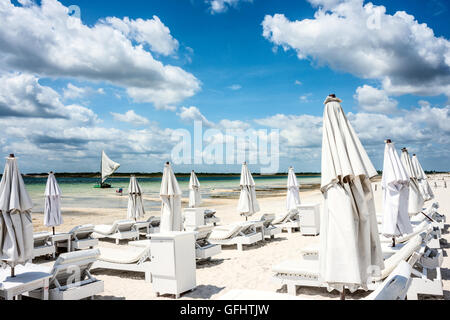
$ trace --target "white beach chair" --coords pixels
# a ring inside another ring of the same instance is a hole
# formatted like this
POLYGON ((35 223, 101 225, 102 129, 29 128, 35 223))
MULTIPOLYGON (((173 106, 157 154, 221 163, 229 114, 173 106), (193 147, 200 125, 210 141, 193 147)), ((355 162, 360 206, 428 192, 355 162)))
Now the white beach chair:
POLYGON ((115 239, 116 244, 119 244, 120 240, 129 240, 133 239, 134 240, 138 239, 139 234, 135 227, 136 222, 133 220, 119 220, 110 225, 99 225, 95 226, 94 231, 93 237, 100 239, 106 238, 115 239))
POLYGON ((401 261, 396 268, 378 288, 367 297, 363 300, 382 300, 386 301, 391 300, 405 300, 409 289, 410 289, 411 283, 412 261, 409 262, 401 261))
POLYGON ((221 245, 215 244, 210 243, 208 239, 210 236, 214 227, 212 226, 202 226, 195 229, 196 235, 196 260, 204 260, 209 259, 214 256, 221 253, 221 245))
POLYGON ((160 224, 161 220, 160 217, 151 216, 150 218, 145 221, 140 221, 136 222, 135 227, 141 236, 145 236, 149 238, 151 234, 159 233, 160 231, 160 224), (143 231, 140 230, 145 230, 143 231))
POLYGON ((100 255, 97 261, 93 264, 92 269, 102 269, 126 271, 136 272, 145 274, 145 282, 151 282, 151 268, 150 245, 144 246, 129 245, 118 248, 100 248, 100 255))
MULTIPOLYGON (((428 237, 426 240, 428 246, 433 249, 440 249, 440 237, 436 232, 435 227, 431 223, 427 221, 423 221, 420 225, 415 226, 412 233, 405 235, 396 238, 396 243, 401 244, 406 242, 415 237, 417 235, 426 232, 428 237)), ((380 236, 380 241, 383 245, 383 243, 392 243, 392 238, 380 236)))
POLYGON ((260 223, 260 228, 263 235, 263 239, 267 238, 272 239, 278 234, 282 233, 282 228, 278 226, 275 226, 273 223, 276 218, 277 217, 273 214, 263 214, 265 215, 261 216, 260 220, 254 221, 250 221, 256 224, 260 223))
MULTIPOLYGON (((411 264, 404 261, 402 261, 386 280, 373 292, 363 300, 405 300, 407 294, 411 284, 411 275, 412 269, 411 264)), ((279 293, 254 290, 242 290, 234 289, 221 296, 218 300, 241 301, 257 301, 280 300, 309 300, 306 298, 302 298, 295 296, 279 293)))
MULTIPOLYGON (((93 237, 94 231, 95 226, 91 224, 89 225, 84 225, 78 226, 72 229, 69 233, 71 236, 71 251, 90 249, 92 249, 98 245, 99 240, 93 237)), ((67 242, 61 243, 57 245, 60 247, 67 247, 67 242)))
POLYGON ((435 255, 436 251, 429 250, 425 247, 423 247, 420 252, 420 257, 416 268, 413 268, 412 273, 411 284, 407 296, 408 300, 417 300, 419 294, 424 295, 429 295, 442 297, 444 295, 442 278, 440 266, 442 263, 442 253, 437 253, 439 257, 430 257, 430 253, 435 255))
POLYGON ((204 211, 205 224, 207 225, 211 225, 216 226, 221 221, 220 218, 219 218, 215 216, 216 212, 217 211, 212 209, 208 209, 204 211))
POLYGON ((276 216, 272 224, 277 227, 281 228, 282 231, 286 231, 289 233, 291 233, 295 231, 299 231, 301 228, 301 226, 299 218, 299 211, 296 209, 289 211, 284 214, 276 216))
MULTIPOLYGON (((49 300, 79 300, 94 296, 104 291, 104 282, 93 277, 90 273, 90 268, 100 254, 98 249, 66 253, 59 256, 50 272, 53 276, 50 280, 49 293, 49 300)), ((40 289, 29 293, 30 297, 39 299, 43 296, 40 289)))
POLYGON ((33 236, 34 244, 33 255, 32 259, 43 256, 50 255, 54 258, 55 258, 56 252, 56 248, 52 240, 52 233, 48 232, 38 232, 40 233, 35 233, 33 236))
MULTIPOLYGON (((273 267, 272 269, 274 273, 273 279, 281 285, 287 285, 288 291, 289 294, 296 295, 296 286, 319 287, 326 287, 319 279, 319 260, 308 260, 300 259, 298 260, 285 261, 273 267)), ((373 283, 369 284, 369 290, 375 290, 382 281, 388 277, 401 261, 405 261, 411 257, 413 253, 419 250, 422 244, 424 235, 418 235, 395 254, 385 261, 385 269, 381 271, 381 275, 379 278, 375 279, 373 283)))
POLYGON ((263 240, 262 232, 257 232, 255 223, 249 222, 243 222, 224 226, 215 227, 212 232, 208 239, 212 244, 218 244, 223 246, 236 245, 239 251, 243 251, 243 245, 252 245, 258 242, 263 240))

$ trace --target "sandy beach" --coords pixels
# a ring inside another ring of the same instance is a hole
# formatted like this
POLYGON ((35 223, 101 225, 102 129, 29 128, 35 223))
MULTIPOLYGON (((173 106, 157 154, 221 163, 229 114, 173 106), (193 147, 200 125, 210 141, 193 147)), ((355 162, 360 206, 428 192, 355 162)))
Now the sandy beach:
MULTIPOLYGON (((290 234, 284 233, 277 236, 274 240, 246 248, 242 253, 231 247, 223 248, 222 253, 214 257, 211 261, 199 263, 197 267, 197 289, 193 292, 183 295, 181 299, 216 299, 230 290, 235 289, 247 289, 286 293, 287 289, 272 281, 272 274, 271 267, 281 261, 298 258, 302 247, 319 242, 319 237, 309 237, 296 233, 290 234)), ((105 290, 103 294, 95 299, 124 299, 129 300, 174 299, 170 296, 157 297, 153 291, 151 284, 145 283, 143 275, 129 272, 102 270, 97 270, 92 273, 105 282, 105 290)), ((122 209, 99 209, 63 208, 65 224, 57 231, 69 231, 72 227, 83 224, 103 224, 125 218, 126 212, 122 209)), ((211 198, 204 201, 203 207, 216 209, 222 224, 227 224, 243 220, 236 212, 237 199, 221 199, 211 198)), ((450 189, 444 188, 443 175, 430 177, 430 182, 437 198, 424 205, 429 206, 436 201, 440 203, 440 213, 445 214, 450 211, 450 189), (439 188, 434 188, 436 180, 439 188)), ((261 212, 255 215, 255 219, 266 213, 282 213, 285 209, 285 195, 276 192, 275 196, 259 196, 261 212)), ((447 255, 450 238, 447 228, 443 235, 444 263, 441 270, 444 284, 445 295, 444 299, 450 299, 450 259, 447 255)), ((326 289, 304 288, 299 288, 298 296, 309 299, 339 299, 339 295, 335 293, 328 293, 326 289)), ((301 199, 303 203, 323 203, 322 193, 318 190, 301 191, 301 199)), ((381 212, 381 189, 378 182, 374 182, 374 187, 377 212, 381 212)), ((38 213, 33 216, 36 231, 47 230, 42 226, 42 215, 38 213)), ((348 299, 358 299, 365 297, 368 293, 361 291, 348 296, 348 299)), ((115 247, 112 242, 101 241, 100 246, 115 247)), ((146 217, 152 216, 160 216, 158 211, 147 212, 146 217)), ((435 297, 420 297, 424 299, 438 299, 435 297)), ((183 207, 187 206, 186 199, 183 199, 183 207)))

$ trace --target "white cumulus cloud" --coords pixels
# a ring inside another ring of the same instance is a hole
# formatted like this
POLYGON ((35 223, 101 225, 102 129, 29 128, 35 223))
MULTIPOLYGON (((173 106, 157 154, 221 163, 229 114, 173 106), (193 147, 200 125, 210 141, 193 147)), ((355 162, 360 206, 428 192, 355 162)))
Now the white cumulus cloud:
POLYGON ((126 89, 128 95, 136 101, 152 103, 159 109, 173 109, 173 105, 193 95, 200 90, 200 82, 195 76, 176 66, 166 65, 154 58, 151 51, 165 55, 174 53, 178 47, 178 42, 171 36, 169 31, 156 16, 149 20, 137 20, 110 18, 102 19, 92 26, 88 26, 77 18, 68 15, 68 8, 56 0, 44 0, 39 4, 31 2, 24 6, 14 4, 8 0, 1 0, 0 5, 0 69, 26 72, 39 75, 41 77, 61 77, 79 79, 96 82, 103 81, 126 89), (151 50, 146 50, 144 45, 148 45, 151 50))
POLYGON ((146 118, 137 114, 136 114, 134 110, 130 110, 123 114, 111 112, 111 114, 116 121, 124 122, 132 124, 137 126, 149 124, 149 120, 146 118))
POLYGON ((364 5, 362 0, 309 0, 312 4, 318 7, 313 19, 291 21, 283 14, 267 15, 263 22, 263 36, 275 45, 280 46, 287 50, 295 50, 299 59, 308 59, 319 65, 327 65, 333 69, 350 73, 361 78, 379 80, 388 95, 414 94, 428 96, 444 94, 450 97, 450 43, 446 38, 436 36, 431 28, 419 22, 412 16, 403 11, 399 11, 392 15, 386 13, 386 8, 368 3, 364 5))

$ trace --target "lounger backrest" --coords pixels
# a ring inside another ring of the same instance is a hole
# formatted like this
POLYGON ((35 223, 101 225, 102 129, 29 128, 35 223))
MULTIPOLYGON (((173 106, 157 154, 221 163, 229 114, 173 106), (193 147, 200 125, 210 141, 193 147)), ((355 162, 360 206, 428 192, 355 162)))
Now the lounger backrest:
POLYGON ((394 270, 400 263, 402 261, 407 261, 411 256, 415 252, 420 248, 423 242, 423 237, 426 235, 417 235, 412 239, 405 244, 401 249, 389 258, 385 260, 385 269, 383 270, 379 279, 380 280, 386 279, 394 270))
POLYGON ((100 251, 97 249, 91 249, 93 250, 88 250, 66 253, 59 256, 53 267, 52 272, 52 277, 50 281, 52 286, 52 287, 56 286, 56 280, 60 286, 64 286, 69 285, 85 280, 88 275, 88 272, 92 265, 98 258, 100 255, 100 251))
POLYGON ((155 217, 153 216, 151 217, 146 221, 149 222, 152 227, 156 227, 160 226, 160 221, 161 221, 160 217, 155 217))
POLYGON ((273 224, 273 223, 275 219, 276 218, 274 214, 265 214, 261 217, 261 221, 263 221, 266 228, 273 224))
POLYGON ((35 247, 42 246, 46 245, 48 241, 52 234, 48 232, 41 232, 33 234, 34 245, 35 247))
POLYGON ((196 240, 204 240, 208 238, 212 231, 214 227, 212 226, 201 226, 199 227, 198 227, 193 231, 197 232, 196 236, 196 240))
POLYGON ((366 300, 404 300, 406 296, 410 286, 411 282, 411 276, 412 268, 410 264, 405 261, 401 261, 394 271, 389 276, 373 293, 366 298, 366 300))
POLYGON ((413 233, 406 235, 397 239, 398 244, 399 243, 402 243, 408 241, 414 237, 428 230, 428 233, 432 231, 432 225, 427 221, 423 221, 422 223, 414 228, 413 233))
POLYGON ((274 221, 271 223, 275 224, 278 224, 285 223, 288 219, 290 217, 291 213, 290 211, 286 211, 285 213, 279 216, 275 217, 274 221))
POLYGON ((74 228, 69 232, 72 236, 72 240, 73 239, 77 238, 79 240, 86 239, 90 237, 94 231, 95 226, 91 224, 90 225, 86 225, 78 226, 74 228))
POLYGON ((205 210, 204 212, 205 218, 212 218, 216 213, 216 211, 214 210, 205 210))
POLYGON ((113 224, 116 226, 116 230, 120 232, 128 231, 132 230, 130 229, 137 223, 133 220, 119 220, 121 221, 117 221, 113 224))

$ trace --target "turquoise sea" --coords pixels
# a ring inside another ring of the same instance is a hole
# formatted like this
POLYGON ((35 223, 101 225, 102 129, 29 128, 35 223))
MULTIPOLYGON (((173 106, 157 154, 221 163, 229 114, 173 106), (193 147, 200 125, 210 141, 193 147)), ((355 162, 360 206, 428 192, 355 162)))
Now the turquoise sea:
MULTIPOLYGON (((126 194, 129 182, 129 178, 111 178, 106 182, 112 185, 112 189, 95 189, 93 186, 98 183, 98 179, 94 178, 86 178, 82 177, 78 178, 65 178, 57 178, 57 179, 63 194, 63 207, 70 208, 126 208, 128 200, 126 194), (124 196, 119 196, 116 192, 119 188, 123 188, 124 196)), ((212 177, 199 177, 201 188, 202 198, 215 197, 227 197, 236 196, 239 186, 240 176, 230 176, 220 177, 214 176, 212 177)), ((47 178, 24 177, 24 180, 28 191, 34 202, 33 212, 42 212, 44 204, 44 194, 47 178)), ((159 198, 159 193, 161 178, 138 178, 138 181, 144 193, 144 203, 146 208, 158 210, 159 202, 146 199, 145 198, 159 198)), ((259 193, 267 193, 279 191, 286 187, 287 181, 287 176, 255 176, 254 179, 259 193)), ((299 183, 305 187, 320 183, 320 176, 298 176, 299 183)), ((178 181, 183 192, 183 197, 188 197, 188 191, 189 177, 179 177, 178 181)))

